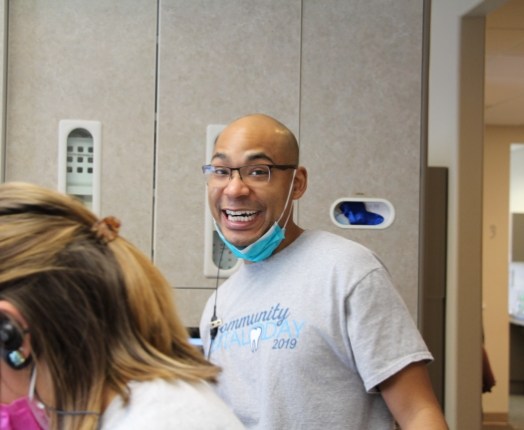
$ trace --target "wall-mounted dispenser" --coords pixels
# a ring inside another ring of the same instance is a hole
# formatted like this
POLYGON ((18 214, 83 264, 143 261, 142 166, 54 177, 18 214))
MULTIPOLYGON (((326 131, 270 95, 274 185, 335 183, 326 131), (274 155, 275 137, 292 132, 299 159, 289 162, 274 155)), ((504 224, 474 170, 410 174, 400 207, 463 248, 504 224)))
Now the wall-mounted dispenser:
MULTIPOLYGON (((234 273, 241 263, 223 243, 215 229, 213 219, 210 212, 206 189, 205 204, 205 235, 204 258, 204 275, 207 277, 215 278, 218 272, 220 278, 225 278, 234 273), (219 268, 219 261, 220 263, 220 271, 219 268)), ((208 163, 212 157, 214 146, 216 139, 220 133, 225 127, 225 125, 213 125, 207 125, 206 136, 206 163, 208 163)))
POLYGON ((59 124, 58 177, 58 190, 74 197, 81 201, 96 214, 100 214, 100 182, 101 160, 101 123, 97 121, 71 120, 61 120, 59 124))
POLYGON ((387 200, 380 198, 351 197, 337 199, 330 208, 330 216, 333 222, 336 226, 341 228, 364 229, 383 229, 389 227, 393 222, 395 218, 395 211, 393 205, 387 200))

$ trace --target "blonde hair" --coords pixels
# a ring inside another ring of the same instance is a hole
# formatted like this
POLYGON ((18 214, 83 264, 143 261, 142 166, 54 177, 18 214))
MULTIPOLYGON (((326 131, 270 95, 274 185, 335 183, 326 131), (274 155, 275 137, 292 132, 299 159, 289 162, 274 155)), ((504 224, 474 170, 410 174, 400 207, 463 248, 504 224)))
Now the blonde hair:
MULTIPOLYGON (((81 410, 103 413, 104 394, 108 388, 128 400, 127 383, 132 380, 142 381, 157 378, 192 381, 206 380, 214 382, 219 369, 209 363, 197 349, 188 343, 188 334, 177 314, 172 296, 172 290, 165 278, 143 253, 119 235, 106 244, 91 230, 98 218, 75 199, 51 190, 25 183, 7 183, 0 186, 0 298, 11 302, 26 319, 30 332, 34 363, 44 362, 51 375, 56 409, 68 411, 81 410)), ((82 430, 96 427, 96 415, 72 415, 52 414, 52 429, 82 430)))

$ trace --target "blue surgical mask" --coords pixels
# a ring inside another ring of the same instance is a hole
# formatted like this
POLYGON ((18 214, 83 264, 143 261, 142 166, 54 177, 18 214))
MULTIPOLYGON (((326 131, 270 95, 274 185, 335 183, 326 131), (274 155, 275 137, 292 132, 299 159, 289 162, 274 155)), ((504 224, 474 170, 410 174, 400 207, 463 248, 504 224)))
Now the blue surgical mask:
POLYGON ((258 262, 268 258, 280 244, 285 237, 285 229, 283 230, 276 221, 269 230, 261 237, 256 241, 250 245, 241 249, 235 246, 224 237, 216 223, 214 223, 218 234, 225 244, 237 258, 244 259, 253 262, 258 262))
POLYGON ((280 227, 279 223, 289 203, 296 171, 295 169, 285 205, 281 215, 279 218, 264 235, 251 244, 246 247, 239 248, 234 245, 225 238, 215 220, 214 222, 216 230, 220 238, 236 257, 253 262, 259 262, 264 260, 271 256, 276 249, 285 238, 285 228, 291 214, 291 210, 285 223, 283 228, 280 227))

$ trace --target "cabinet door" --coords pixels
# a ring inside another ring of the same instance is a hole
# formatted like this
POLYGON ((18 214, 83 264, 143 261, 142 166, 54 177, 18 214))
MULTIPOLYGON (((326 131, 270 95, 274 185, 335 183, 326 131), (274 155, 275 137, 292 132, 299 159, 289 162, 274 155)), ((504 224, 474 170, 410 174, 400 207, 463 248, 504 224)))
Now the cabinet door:
POLYGON ((122 217, 124 235, 136 243, 149 255, 151 251, 151 241, 153 202, 154 139, 156 44, 156 3, 148 0, 127 0, 123 2, 110 2, 103 0, 26 0, 9 2, 9 31, 6 138, 6 181, 27 181, 53 188, 57 188, 58 168, 58 124, 61 119, 99 120, 102 125, 101 214, 122 217))
POLYGON ((224 0, 217 2, 202 0, 175 0, 162 3, 160 12, 158 151, 158 201, 155 259, 176 287, 185 288, 214 287, 215 280, 204 277, 205 182, 200 166, 206 163, 206 129, 208 124, 224 124, 239 116, 255 112, 264 112, 280 118, 298 133, 300 56, 300 0, 282 1, 247 2, 243 0, 224 0))
POLYGON ((301 162, 309 168, 309 188, 300 203, 300 222, 304 227, 328 230, 357 241, 374 250, 387 265, 413 316, 417 315, 418 287, 420 194, 421 167, 424 141, 421 135, 423 119, 421 105, 424 77, 420 70, 423 60, 423 1, 395 2, 365 2, 353 0, 305 0, 303 3, 300 116, 301 162), (341 198, 357 197, 385 199, 395 207, 395 219, 390 227, 383 229, 341 229, 330 220, 329 212, 333 203, 341 198))

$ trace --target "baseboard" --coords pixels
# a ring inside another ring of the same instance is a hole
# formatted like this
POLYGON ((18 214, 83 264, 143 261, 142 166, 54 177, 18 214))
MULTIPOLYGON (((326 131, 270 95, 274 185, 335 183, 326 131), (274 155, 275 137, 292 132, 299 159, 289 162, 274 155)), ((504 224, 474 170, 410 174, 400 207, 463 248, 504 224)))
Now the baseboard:
POLYGON ((508 413, 503 413, 492 412, 488 413, 483 413, 483 428, 486 429, 494 428, 501 429, 512 429, 512 427, 509 423, 509 418, 508 413))
POLYGON ((516 429, 509 424, 502 424, 484 423, 482 426, 482 430, 514 430, 516 429))

